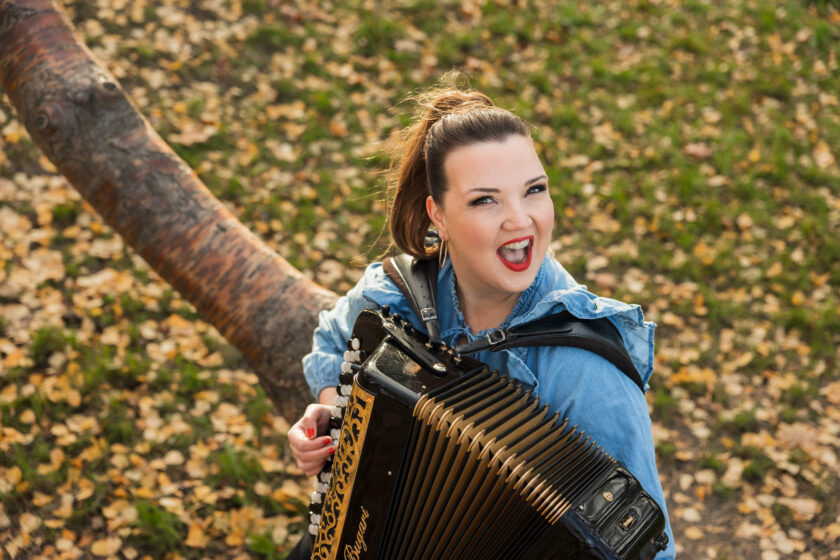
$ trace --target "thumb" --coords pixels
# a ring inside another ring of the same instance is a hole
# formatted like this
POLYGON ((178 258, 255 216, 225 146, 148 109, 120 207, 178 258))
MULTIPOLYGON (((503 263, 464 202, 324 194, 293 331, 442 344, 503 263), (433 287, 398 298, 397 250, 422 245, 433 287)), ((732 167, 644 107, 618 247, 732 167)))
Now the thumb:
POLYGON ((301 427, 307 439, 312 439, 319 435, 322 430, 326 429, 326 422, 323 420, 328 420, 328 416, 324 419, 324 411, 327 407, 317 404, 313 404, 308 406, 300 422, 301 427))

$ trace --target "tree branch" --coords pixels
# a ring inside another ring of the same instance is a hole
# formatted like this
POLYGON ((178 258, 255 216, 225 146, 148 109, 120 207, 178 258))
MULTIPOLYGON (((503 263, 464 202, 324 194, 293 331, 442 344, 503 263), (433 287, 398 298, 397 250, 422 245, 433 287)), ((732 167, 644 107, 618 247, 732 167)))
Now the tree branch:
POLYGON ((300 359, 308 351, 319 311, 334 304, 336 295, 309 280, 277 254, 270 250, 217 200, 195 174, 158 135, 126 97, 116 80, 75 36, 65 13, 50 0, 0 0, 0 82, 37 146, 115 231, 237 348, 254 368, 266 393, 285 418, 293 420, 312 399, 302 375, 300 359))

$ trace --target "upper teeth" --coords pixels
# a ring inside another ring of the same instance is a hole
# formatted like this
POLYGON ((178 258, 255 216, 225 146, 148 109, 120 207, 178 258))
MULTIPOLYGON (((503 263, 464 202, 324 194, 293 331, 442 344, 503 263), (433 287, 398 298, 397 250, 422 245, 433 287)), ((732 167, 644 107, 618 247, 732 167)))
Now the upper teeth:
POLYGON ((526 248, 529 244, 530 243, 530 239, 526 239, 518 242, 515 242, 504 245, 505 248, 510 249, 519 249, 526 248))

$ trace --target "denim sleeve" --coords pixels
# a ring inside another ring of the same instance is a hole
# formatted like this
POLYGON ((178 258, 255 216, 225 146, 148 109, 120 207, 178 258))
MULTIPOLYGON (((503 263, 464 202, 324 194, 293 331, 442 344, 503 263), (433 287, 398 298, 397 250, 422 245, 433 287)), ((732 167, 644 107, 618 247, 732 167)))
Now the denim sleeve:
POLYGON ((319 315, 319 323, 313 334, 313 350, 303 358, 302 363, 305 377, 315 399, 324 388, 337 386, 344 351, 347 351, 347 342, 351 335, 355 322, 362 310, 374 308, 380 305, 390 305, 393 311, 407 315, 411 313, 410 305, 396 286, 385 274, 380 262, 369 265, 360 281, 345 295, 340 298, 333 309, 322 311, 319 315))
POLYGON ((305 378, 316 400, 323 389, 337 386, 343 354, 347 349, 347 342, 352 333, 352 329, 356 319, 363 309, 374 307, 372 303, 362 296, 364 280, 339 299, 334 308, 320 312, 318 325, 314 332, 312 352, 304 356, 302 361, 305 378))
POLYGON ((631 472, 662 509, 666 517, 666 530, 669 540, 668 548, 657 555, 656 559, 673 559, 675 555, 674 539, 656 463, 651 422, 645 397, 636 385, 612 364, 601 357, 581 349, 565 347, 549 347, 541 349, 538 381, 538 394, 570 421, 588 434, 631 472))

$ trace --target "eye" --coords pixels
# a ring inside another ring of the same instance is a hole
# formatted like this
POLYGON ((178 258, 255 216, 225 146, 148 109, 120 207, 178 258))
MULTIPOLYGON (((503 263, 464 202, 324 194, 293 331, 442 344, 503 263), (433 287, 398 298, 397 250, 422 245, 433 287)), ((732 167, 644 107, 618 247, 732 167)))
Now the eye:
POLYGON ((489 204, 493 202, 493 198, 490 196, 481 196, 469 202, 469 206, 475 207, 489 204))
POLYGON ((544 183, 534 185, 530 186, 526 192, 526 196, 532 194, 540 193, 547 191, 547 185, 544 183))

